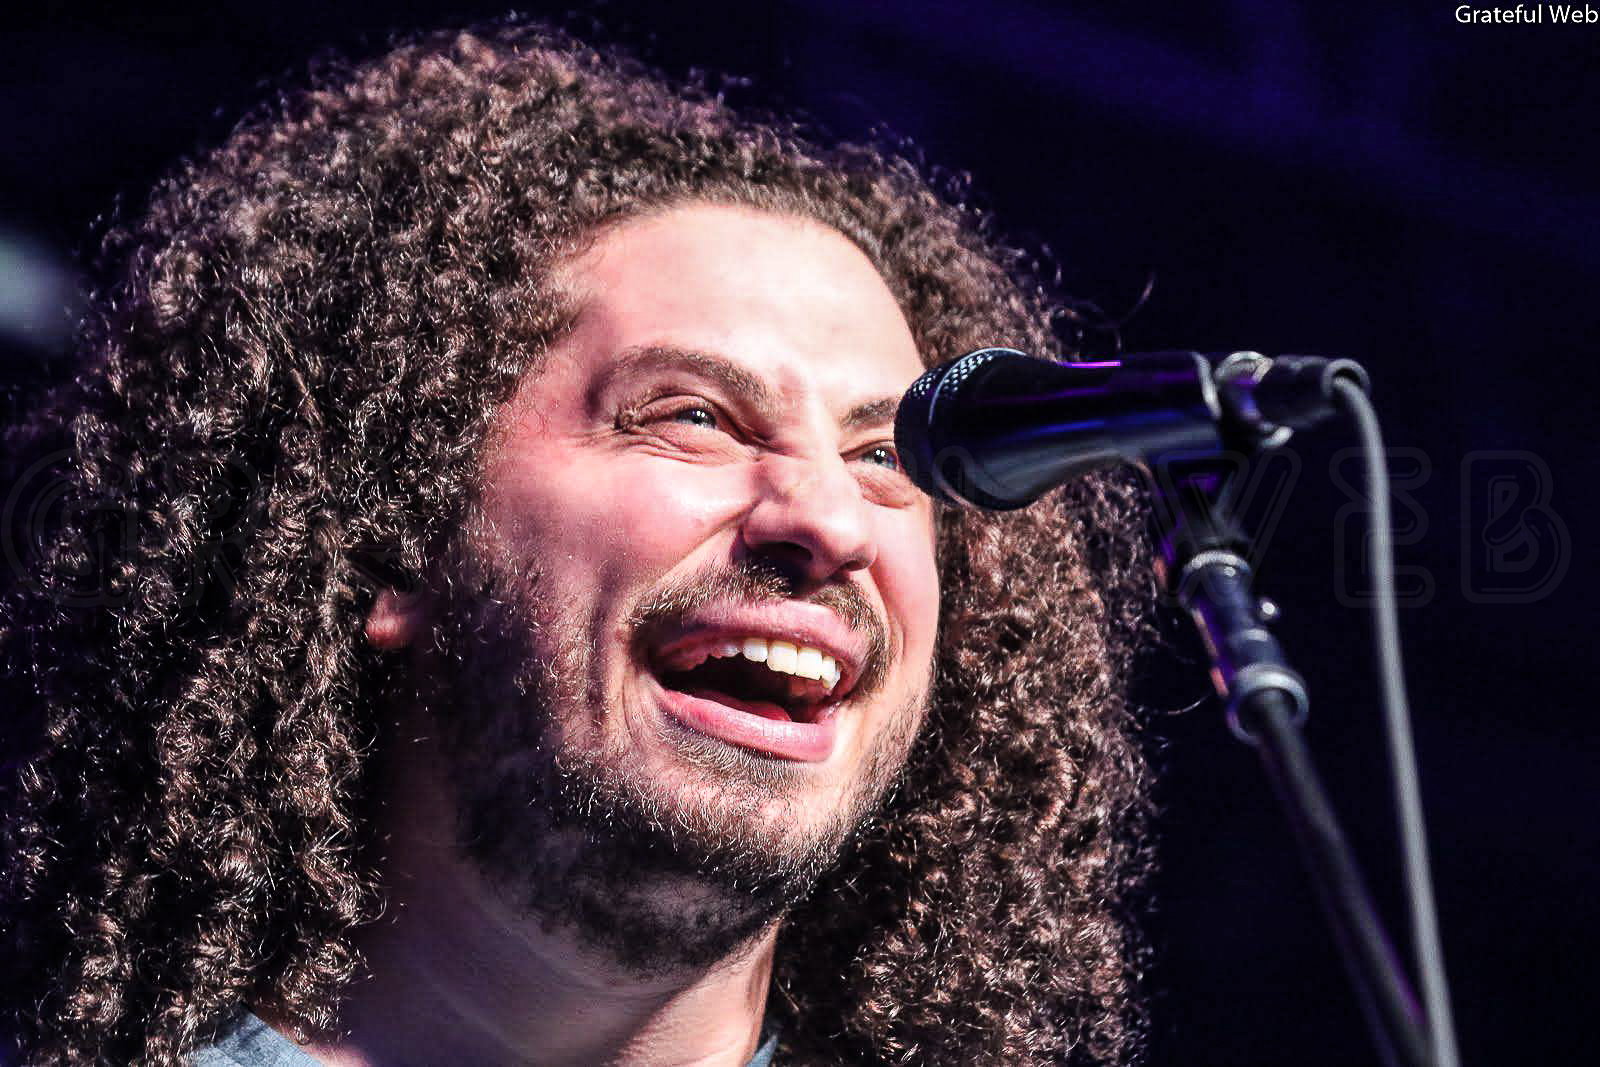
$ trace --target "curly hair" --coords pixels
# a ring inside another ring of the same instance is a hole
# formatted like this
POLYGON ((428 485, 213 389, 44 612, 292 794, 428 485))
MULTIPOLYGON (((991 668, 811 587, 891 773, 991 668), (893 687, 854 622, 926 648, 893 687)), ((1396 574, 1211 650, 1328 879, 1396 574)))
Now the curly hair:
MULTIPOLYGON (((375 701, 402 666, 360 637, 376 588, 416 581, 475 493, 492 418, 568 323, 548 268, 609 222, 690 200, 737 204, 821 220, 859 245, 889 284, 929 365, 996 340, 1050 352, 1076 313, 1040 286, 1026 257, 993 239, 987 219, 890 149, 813 146, 795 125, 740 116, 703 85, 674 85, 631 61, 538 26, 512 22, 413 40, 364 65, 330 65, 241 124, 219 149, 182 165, 157 188, 140 219, 111 227, 101 246, 95 308, 80 330, 81 371, 6 433, 17 474, 7 505, 9 581, 0 604, 0 664, 11 695, 0 895, 8 954, 0 989, 28 1062, 177 1062, 245 1005, 265 1005, 307 1028, 333 1026, 340 992, 360 964, 351 940, 383 898, 371 854, 369 758, 379 739, 375 701)), ((1149 588, 1139 494, 1125 478, 1097 475, 1021 514, 940 513, 943 603, 933 708, 888 810, 782 929, 768 1011, 786 1022, 784 1062, 970 1063, 1125 1062, 1138 1052, 1146 1022, 1137 987, 1145 954, 1130 913, 1149 866, 1147 770, 1124 690, 1149 588)))

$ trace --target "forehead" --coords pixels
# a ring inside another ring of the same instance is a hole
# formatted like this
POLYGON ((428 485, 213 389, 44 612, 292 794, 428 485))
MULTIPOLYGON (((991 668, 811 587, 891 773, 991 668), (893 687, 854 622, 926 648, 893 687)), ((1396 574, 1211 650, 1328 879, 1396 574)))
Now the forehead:
POLYGON ((651 346, 707 353, 741 364, 783 389, 809 384, 858 392, 901 390, 924 369, 913 336, 892 293, 865 254, 840 233, 812 220, 730 206, 697 203, 626 221, 603 231, 590 246, 556 271, 556 280, 579 310, 573 330, 551 353, 588 364, 613 362, 622 352, 651 346))

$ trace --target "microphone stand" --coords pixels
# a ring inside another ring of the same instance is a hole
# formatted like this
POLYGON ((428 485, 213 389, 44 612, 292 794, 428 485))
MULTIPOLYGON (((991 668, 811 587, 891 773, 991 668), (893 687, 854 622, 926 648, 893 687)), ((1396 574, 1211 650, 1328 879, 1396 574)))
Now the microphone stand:
POLYGON ((1229 730, 1257 750, 1311 874, 1376 1043, 1388 1067, 1427 1067, 1433 1063, 1422 1012, 1377 914, 1299 730, 1310 706, 1306 685, 1267 626, 1279 615, 1275 604, 1252 594, 1247 537, 1229 510, 1228 480, 1209 470, 1172 466, 1157 470, 1157 513, 1163 528, 1159 566, 1165 586, 1193 618, 1212 661, 1212 681, 1226 703, 1229 730))

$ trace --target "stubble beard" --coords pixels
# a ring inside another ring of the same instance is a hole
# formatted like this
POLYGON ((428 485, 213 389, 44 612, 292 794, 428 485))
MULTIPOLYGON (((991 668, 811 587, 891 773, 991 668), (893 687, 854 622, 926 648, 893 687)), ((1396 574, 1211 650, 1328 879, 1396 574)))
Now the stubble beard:
MULTIPOLYGON (((693 789, 649 775, 629 752, 564 745, 559 724, 592 716, 602 693, 592 646, 574 623, 540 604, 537 566, 484 548, 498 542, 469 523, 450 551, 439 586, 435 633, 443 686, 432 698, 457 808, 459 844, 484 877, 549 931, 563 930, 639 975, 710 967, 759 939, 829 871, 892 790, 922 718, 927 694, 918 692, 871 745, 843 803, 819 824, 795 812, 808 780, 804 768, 679 729, 664 734, 693 789)), ((773 600, 791 595, 788 581, 771 569, 746 567, 721 570, 655 592, 632 612, 631 624, 639 630, 716 599, 773 600)), ((857 591, 837 589, 816 598, 874 636, 861 691, 881 679, 886 657, 882 625, 857 591)))

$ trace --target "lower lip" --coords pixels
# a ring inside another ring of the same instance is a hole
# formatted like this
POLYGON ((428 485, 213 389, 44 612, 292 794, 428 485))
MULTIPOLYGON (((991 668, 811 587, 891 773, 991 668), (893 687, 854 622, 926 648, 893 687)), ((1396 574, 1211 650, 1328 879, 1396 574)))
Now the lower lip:
POLYGON ((827 760, 833 752, 836 738, 836 709, 830 708, 820 721, 812 723, 771 720, 713 701, 657 685, 663 707, 678 722, 700 733, 730 744, 795 762, 819 763, 827 760))

